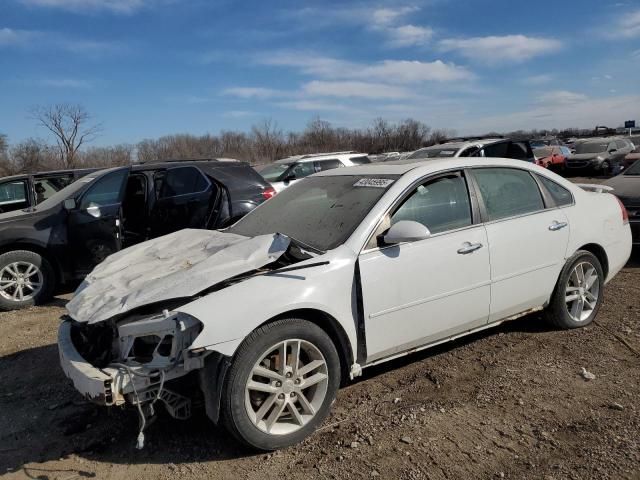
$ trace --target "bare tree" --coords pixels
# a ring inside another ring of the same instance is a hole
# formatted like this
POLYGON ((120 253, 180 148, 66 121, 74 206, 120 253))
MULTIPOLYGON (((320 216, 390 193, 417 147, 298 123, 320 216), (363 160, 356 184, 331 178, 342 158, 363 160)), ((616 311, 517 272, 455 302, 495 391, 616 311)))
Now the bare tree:
POLYGON ((60 167, 59 160, 53 147, 50 146, 38 139, 29 138, 11 148, 10 153, 10 160, 13 169, 13 173, 31 173, 35 172, 55 169, 60 167))
POLYGON ((77 161, 77 152, 83 145, 95 139, 102 129, 100 124, 87 125, 91 119, 90 115, 81 105, 65 104, 46 106, 40 106, 32 109, 32 116, 40 125, 48 130, 54 135, 61 160, 65 168, 75 168, 77 161))

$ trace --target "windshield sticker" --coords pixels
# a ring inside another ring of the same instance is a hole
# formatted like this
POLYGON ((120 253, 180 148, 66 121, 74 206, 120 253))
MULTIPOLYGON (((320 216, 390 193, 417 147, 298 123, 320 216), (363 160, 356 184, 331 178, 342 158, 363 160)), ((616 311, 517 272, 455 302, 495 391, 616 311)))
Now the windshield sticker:
POLYGON ((382 188, 386 188, 394 182, 394 179, 374 178, 362 178, 356 182, 353 186, 356 187, 369 187, 382 188))

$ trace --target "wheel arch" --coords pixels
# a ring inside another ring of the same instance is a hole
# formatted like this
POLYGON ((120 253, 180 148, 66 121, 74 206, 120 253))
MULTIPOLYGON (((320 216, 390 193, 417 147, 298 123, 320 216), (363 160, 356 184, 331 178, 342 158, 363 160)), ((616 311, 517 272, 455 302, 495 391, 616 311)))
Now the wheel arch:
POLYGON ((596 243, 589 243, 584 245, 577 249, 577 251, 584 250, 589 252, 593 254, 599 261, 602 267, 605 280, 608 276, 609 270, 609 263, 607 254, 604 248, 600 245, 596 243))

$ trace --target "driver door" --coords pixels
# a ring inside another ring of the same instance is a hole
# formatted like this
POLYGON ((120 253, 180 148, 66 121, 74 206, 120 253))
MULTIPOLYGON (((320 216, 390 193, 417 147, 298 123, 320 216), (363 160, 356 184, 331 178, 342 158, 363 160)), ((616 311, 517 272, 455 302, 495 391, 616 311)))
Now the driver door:
POLYGON ((376 234, 382 234, 393 224, 404 219, 421 223, 429 229, 431 236, 423 240, 393 245, 368 245, 360 255, 359 260, 364 310, 368 362, 431 343, 461 332, 485 325, 488 319, 490 295, 490 274, 489 251, 485 226, 477 223, 464 172, 453 172, 427 180, 406 197, 383 222, 376 234))
POLYGON ((124 167, 108 173, 94 180, 92 184, 80 197, 77 201, 76 208, 69 212, 68 223, 68 235, 70 250, 73 254, 74 268, 76 274, 83 275, 89 272, 109 255, 121 249, 122 245, 121 224, 121 207, 126 183, 130 168, 124 167))

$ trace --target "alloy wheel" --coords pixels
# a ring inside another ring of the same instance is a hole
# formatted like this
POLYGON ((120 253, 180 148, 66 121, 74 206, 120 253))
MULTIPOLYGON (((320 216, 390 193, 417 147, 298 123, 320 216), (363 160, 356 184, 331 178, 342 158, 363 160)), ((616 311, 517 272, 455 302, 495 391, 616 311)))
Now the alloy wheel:
POLYGON ((44 278, 40 269, 32 263, 23 261, 19 261, 8 264, 0 271, 0 295, 6 299, 18 302, 31 299, 37 295, 42 288, 44 278))
POLYGON ((261 355, 249 374, 245 388, 245 407, 250 420, 259 430, 272 435, 284 435, 293 433, 303 427, 314 417, 324 403, 328 387, 328 368, 325 358, 317 347, 308 341, 297 339, 289 339, 272 346, 261 355))
POLYGON ((600 286, 600 280, 596 269, 590 262, 581 262, 574 267, 568 278, 565 293, 565 301, 568 313, 572 320, 579 322, 583 322, 587 320, 596 308, 599 300, 600 286))

